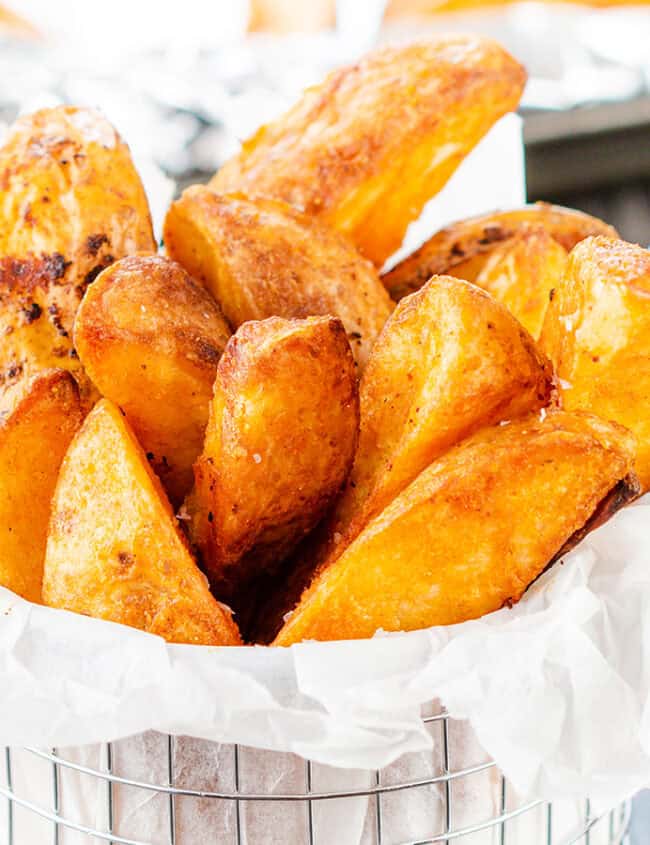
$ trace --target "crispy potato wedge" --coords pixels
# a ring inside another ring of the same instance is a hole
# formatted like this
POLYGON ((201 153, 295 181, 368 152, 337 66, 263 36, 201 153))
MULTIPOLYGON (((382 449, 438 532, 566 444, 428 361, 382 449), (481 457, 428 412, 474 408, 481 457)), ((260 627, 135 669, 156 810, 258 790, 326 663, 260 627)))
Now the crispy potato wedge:
POLYGON ((457 222, 439 231, 412 255, 405 259, 383 276, 382 280, 393 298, 398 300, 420 288, 433 275, 445 273, 474 283, 492 253, 524 227, 534 226, 544 228, 565 250, 570 251, 580 240, 593 235, 618 236, 613 227, 596 218, 575 210, 540 202, 509 211, 499 211, 457 222))
POLYGON ((320 317, 289 321, 279 318, 244 324, 230 341, 219 363, 204 450, 195 467, 196 487, 187 504, 192 518, 190 534, 199 549, 216 594, 238 607, 241 594, 255 576, 273 569, 324 514, 345 481, 353 461, 358 435, 358 392, 352 356, 342 324, 336 318, 320 317))
POLYGON ((467 154, 499 118, 517 107, 526 79, 525 71, 499 44, 475 35, 439 36, 404 46, 379 48, 356 63, 331 73, 320 86, 307 90, 297 104, 281 118, 261 128, 213 178, 209 186, 219 192, 241 191, 280 199, 322 219, 349 235, 362 253, 379 267, 400 245, 409 222, 418 217, 427 200, 441 189, 467 154))
POLYGON ((127 147, 110 124, 91 109, 64 106, 38 111, 17 121, 0 150, 0 303, 0 388, 47 367, 60 367, 71 371, 79 381, 83 405, 89 407, 97 395, 83 371, 72 344, 73 318, 85 290, 103 268, 116 259, 139 250, 156 251, 146 196, 127 147))
POLYGON ((360 385, 361 424, 359 445, 350 477, 331 514, 297 550, 283 572, 281 591, 270 585, 264 605, 256 615, 250 634, 257 641, 269 642, 281 627, 283 616, 290 611, 318 568, 327 568, 367 523, 395 498, 425 467, 462 439, 487 425, 518 417, 548 404, 553 395, 553 376, 550 364, 536 348, 533 340, 509 312, 476 286, 451 277, 434 277, 417 293, 401 300, 376 343, 360 385))
POLYGON ((123 258, 103 271, 86 292, 75 321, 74 343, 85 370, 102 394, 121 407, 173 503, 179 505, 193 485, 193 463, 201 452, 218 361, 230 336, 230 331, 214 299, 177 264, 161 256, 141 256, 123 258))
POLYGON ((260 198, 254 202, 240 195, 221 196, 201 186, 192 186, 172 205, 165 223, 165 245, 170 256, 178 261, 196 278, 202 281, 218 301, 233 329, 250 320, 260 320, 273 316, 292 318, 325 315, 337 316, 345 327, 355 358, 361 367, 365 364, 373 343, 392 310, 392 303, 371 264, 360 257, 348 240, 328 227, 280 202, 260 198))
POLYGON ((535 339, 539 337, 552 290, 560 283, 566 266, 567 252, 545 229, 538 227, 526 227, 517 232, 513 237, 497 245, 476 279, 476 284, 488 292, 498 301, 505 305, 535 339))
POLYGON ((78 388, 72 376, 63 369, 43 372, 21 382, 5 394, 0 415, 0 584, 32 602, 41 602, 43 571, 51 500, 65 453, 82 419, 78 388))
POLYGON ((636 434, 638 443, 636 470, 644 490, 650 489, 650 369, 650 252, 638 246, 614 239, 595 237, 583 241, 571 252, 563 281, 556 289, 548 309, 540 341, 555 365, 563 407, 570 409, 583 408, 625 425, 636 434))
POLYGON ((360 385, 361 424, 359 445, 352 473, 333 513, 330 541, 349 540, 348 529, 354 534, 399 493, 432 461, 466 436, 487 425, 514 418, 548 404, 552 390, 552 372, 549 362, 539 352, 530 336, 506 309, 479 288, 452 277, 434 277, 417 293, 401 301, 378 339, 360 385))
POLYGON ((307 639, 325 640, 370 637, 380 628, 387 631, 409 630, 456 623, 481 616, 515 602, 554 559, 568 549, 571 537, 583 535, 586 526, 600 523, 639 492, 638 480, 632 473, 634 450, 633 437, 623 428, 590 415, 557 411, 478 432, 431 465, 365 529, 334 563, 319 574, 274 642, 285 646, 307 639))
POLYGON ((161 636, 169 642, 210 645, 239 645, 239 632, 229 612, 211 596, 205 577, 195 565, 162 488, 121 411, 111 401, 102 398, 87 417, 65 456, 53 501, 44 572, 43 601, 48 605, 127 625, 161 636))

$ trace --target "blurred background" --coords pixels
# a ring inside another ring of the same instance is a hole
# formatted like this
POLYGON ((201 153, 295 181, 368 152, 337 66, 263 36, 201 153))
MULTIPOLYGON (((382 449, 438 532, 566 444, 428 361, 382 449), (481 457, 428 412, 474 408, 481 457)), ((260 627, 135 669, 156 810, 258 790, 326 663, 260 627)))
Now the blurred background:
POLYGON ((522 104, 529 198, 555 201, 584 209, 613 223, 628 240, 650 243, 650 5, 631 5, 614 0, 575 4, 556 2, 485 2, 477 0, 186 0, 182 3, 115 0, 109 5, 93 0, 0 0, 0 131, 21 112, 64 101, 99 106, 116 125, 131 146, 154 206, 165 207, 168 197, 181 186, 207 178, 255 127, 284 110, 304 87, 319 80, 327 69, 355 58, 376 43, 403 40, 441 30, 478 31, 499 39, 527 66, 531 77, 522 104))

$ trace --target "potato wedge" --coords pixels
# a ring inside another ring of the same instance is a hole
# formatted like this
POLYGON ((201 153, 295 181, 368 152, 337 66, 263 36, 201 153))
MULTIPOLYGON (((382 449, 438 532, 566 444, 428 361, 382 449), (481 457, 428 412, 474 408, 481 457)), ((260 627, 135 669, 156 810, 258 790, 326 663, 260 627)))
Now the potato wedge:
POLYGON ((371 264, 360 257, 347 239, 319 222, 296 211, 286 204, 261 198, 253 202, 240 195, 221 196, 201 186, 192 186, 172 205, 165 221, 164 237, 167 252, 205 285, 217 300, 233 328, 239 327, 243 322, 275 316, 294 318, 322 315, 338 316, 345 327, 355 358, 361 367, 365 364, 373 343, 392 310, 392 303, 371 264))
POLYGON ((121 259, 103 271, 86 292, 75 321, 74 343, 85 370, 102 394, 121 407, 173 503, 179 505, 193 485, 193 463, 201 452, 218 361, 229 338, 230 331, 214 299, 177 264, 161 256, 140 256, 121 259))
POLYGON ((571 252, 563 281, 556 289, 548 309, 540 341, 555 365, 562 402, 567 409, 586 409, 627 426, 636 434, 638 445, 636 470, 644 490, 650 490, 650 328, 650 251, 614 238, 597 237, 584 240, 571 252))
POLYGON ((317 569, 327 568, 378 513, 386 506, 433 461, 465 437, 488 425, 518 417, 548 404, 554 391, 551 365, 536 348, 532 339, 508 311, 475 285, 450 277, 434 277, 419 292, 401 300, 380 336, 360 384, 360 440, 353 468, 343 492, 330 514, 294 554, 283 572, 281 591, 270 585, 264 607, 257 613, 250 633, 256 641, 270 642, 317 569))
POLYGON ((160 636, 169 642, 208 645, 239 645, 239 633, 229 611, 212 598, 206 580, 192 558, 164 492, 123 414, 110 400, 101 399, 86 418, 65 457, 53 499, 43 585, 43 599, 47 605, 131 626, 160 636))
POLYGON ((474 283, 492 252, 524 227, 533 226, 545 229, 568 252, 580 241, 589 236, 596 235, 618 236, 614 228, 596 218, 575 210, 540 202, 509 211, 499 211, 457 222, 439 231, 412 255, 405 259, 381 278, 393 298, 397 300, 417 290, 433 275, 448 274, 474 283))
POLYGON ((370 518, 380 511, 435 459, 466 436, 487 425, 514 418, 548 404, 552 390, 552 372, 549 362, 540 354, 529 335, 506 309, 479 288, 452 277, 434 277, 418 292, 400 302, 378 340, 360 385, 361 424, 359 445, 352 473, 332 516, 330 540, 342 541, 357 533, 370 518))
POLYGON ((0 323, 0 388, 43 368, 58 367, 71 371, 79 381, 83 405, 89 408, 97 394, 83 372, 72 343, 73 318, 85 290, 101 270, 120 257, 141 250, 156 251, 146 196, 126 145, 105 118, 90 109, 62 106, 38 111, 17 121, 0 150, 0 323))
POLYGON ((467 154, 498 119, 518 106, 526 77, 524 69, 497 43, 475 35, 439 36, 403 46, 379 48, 356 63, 331 73, 320 86, 307 90, 297 104, 278 120, 261 128, 213 178, 209 186, 219 192, 241 191, 280 199, 322 219, 350 236, 362 253, 379 267, 400 245, 409 222, 418 217, 427 200, 441 189, 467 154))
POLYGON ((476 618, 517 601, 531 583, 563 551, 573 536, 602 521, 640 491, 632 470, 634 451, 633 439, 627 430, 586 414, 554 412, 481 431, 431 465, 371 523, 329 568, 322 570, 274 642, 286 646, 307 639, 322 640, 371 637, 377 630, 396 631, 452 624, 476 618))
POLYGON ((567 252, 545 229, 538 227, 526 227, 517 232, 513 237, 497 245, 476 279, 476 285, 488 292, 498 301, 505 305, 535 339, 539 337, 551 292, 560 283, 566 266, 567 252))
POLYGON ((246 589, 255 576, 272 571, 323 515, 344 483, 353 462, 358 437, 358 392, 352 357, 341 322, 331 316, 288 321, 277 317, 243 325, 230 341, 219 363, 204 450, 195 467, 196 487, 187 504, 192 519, 190 534, 199 549, 216 595, 238 608, 246 597, 246 589))
POLYGON ((0 584, 32 602, 41 602, 43 571, 51 500, 65 453, 82 419, 78 388, 72 376, 64 370, 50 370, 24 380, 5 394, 0 415, 0 584))

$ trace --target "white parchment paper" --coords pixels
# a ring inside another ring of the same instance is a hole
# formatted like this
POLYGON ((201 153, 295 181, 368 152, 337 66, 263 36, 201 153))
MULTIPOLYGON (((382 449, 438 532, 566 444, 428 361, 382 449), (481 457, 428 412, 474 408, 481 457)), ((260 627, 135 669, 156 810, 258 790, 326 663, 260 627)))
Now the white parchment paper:
POLYGON ((461 625, 404 634, 387 634, 368 641, 300 644, 289 649, 179 647, 131 629, 29 604, 6 590, 0 591, 0 744, 62 746, 104 741, 152 729, 298 754, 332 766, 371 769, 387 765, 404 753, 430 750, 432 739, 420 720, 421 705, 437 697, 453 717, 468 719, 484 749, 493 756, 520 794, 548 797, 590 794, 596 805, 604 808, 650 782, 650 502, 647 498, 619 513, 533 585, 518 605, 461 625))
MULTIPOLYGON (((438 713, 442 704, 458 722, 452 729, 454 768, 477 765, 492 756, 506 776, 516 801, 558 798, 555 825, 574 832, 588 794, 595 811, 603 811, 650 782, 650 497, 619 513, 534 584, 517 606, 462 625, 402 634, 380 634, 368 641, 301 644, 288 649, 175 646, 133 629, 31 604, 0 587, 0 745, 58 747, 64 757, 92 767, 106 766, 99 743, 115 740, 113 769, 141 781, 166 783, 168 740, 155 731, 176 735, 172 755, 175 784, 214 790, 234 779, 233 742, 243 745, 239 787, 256 792, 303 790, 306 764, 295 755, 313 760, 313 789, 363 789, 374 783, 375 769, 394 782, 441 772, 440 736, 421 720, 423 706, 438 713)), ((408 234, 411 248, 437 226, 466 215, 522 203, 525 194, 519 118, 508 117, 493 129, 408 234)), ((383 797, 382 821, 386 842, 429 837, 444 821, 444 788, 433 786, 383 797)), ((368 798, 314 803, 315 842, 342 845, 374 842, 377 807, 368 798)), ((120 834, 150 843, 168 842, 169 808, 166 796, 116 787, 113 799, 120 834)), ((233 803, 181 797, 175 805, 177 843, 230 842, 236 825, 233 803)), ((305 806, 241 804, 239 820, 244 843, 303 842, 305 806)), ((106 830, 106 784, 62 768, 60 813, 106 830)), ((500 782, 494 769, 455 785, 457 824, 473 824, 500 812, 500 782)), ((27 752, 14 751, 14 787, 38 802, 51 788, 51 766, 27 752)), ((22 813, 26 834, 14 836, 17 845, 45 841, 46 823, 15 807, 15 831, 22 813)), ((535 843, 547 820, 543 807, 537 816, 520 816, 515 842, 535 843)), ((498 833, 484 832, 462 841, 488 845, 498 833)), ((67 830, 60 843, 87 842, 83 836, 67 830)), ((7 806, 0 800, 0 825, 7 806)))

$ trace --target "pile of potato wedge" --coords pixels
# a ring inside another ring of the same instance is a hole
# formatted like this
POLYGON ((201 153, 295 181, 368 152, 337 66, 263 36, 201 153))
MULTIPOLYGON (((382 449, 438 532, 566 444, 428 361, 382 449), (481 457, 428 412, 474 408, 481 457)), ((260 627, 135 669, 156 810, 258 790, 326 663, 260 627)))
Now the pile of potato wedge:
POLYGON ((612 227, 581 212, 540 203, 459 222, 439 232, 405 261, 384 274, 381 267, 402 242, 408 226, 495 122, 518 105, 526 77, 522 67, 496 43, 477 36, 443 36, 405 46, 381 48, 310 89, 287 114, 259 130, 206 186, 191 186, 170 206, 165 223, 163 255, 154 241, 146 196, 124 141, 104 118, 90 109, 68 106, 42 110, 17 120, 0 151, 0 584, 31 601, 132 626, 177 643, 228 645, 356 638, 469 620, 516 602, 539 575, 585 535, 650 486, 650 252, 620 240, 612 227))

